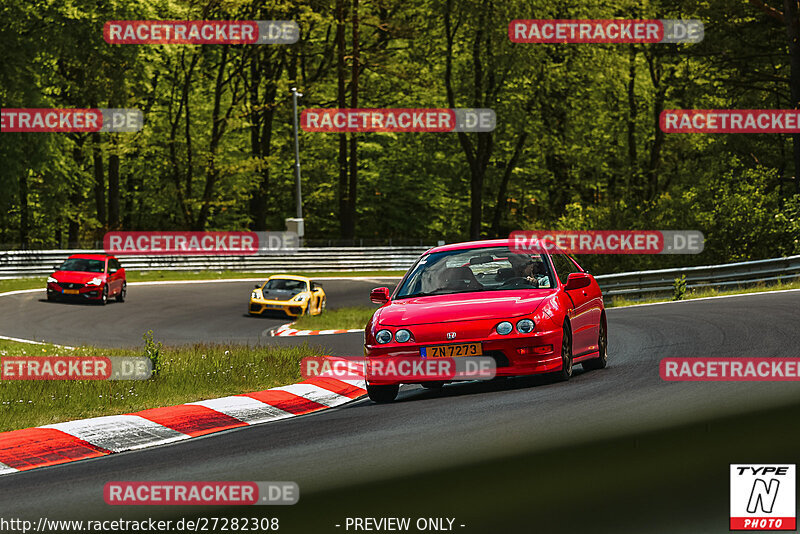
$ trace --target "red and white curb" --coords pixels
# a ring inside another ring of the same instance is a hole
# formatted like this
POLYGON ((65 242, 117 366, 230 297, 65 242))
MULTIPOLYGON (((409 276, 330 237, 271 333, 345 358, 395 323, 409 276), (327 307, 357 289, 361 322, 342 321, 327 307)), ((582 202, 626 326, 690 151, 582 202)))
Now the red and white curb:
POLYGON ((302 336, 325 335, 358 332, 364 332, 364 329, 340 329, 318 330, 299 330, 291 328, 294 323, 289 323, 281 326, 276 329, 270 331, 270 336, 302 336))
POLYGON ((201 401, 170 407, 149 409, 130 414, 99 417, 0 433, 0 475, 60 464, 171 443, 229 429, 263 423, 310 413, 345 404, 366 394, 364 380, 343 380, 320 376, 299 383, 257 392, 201 401))

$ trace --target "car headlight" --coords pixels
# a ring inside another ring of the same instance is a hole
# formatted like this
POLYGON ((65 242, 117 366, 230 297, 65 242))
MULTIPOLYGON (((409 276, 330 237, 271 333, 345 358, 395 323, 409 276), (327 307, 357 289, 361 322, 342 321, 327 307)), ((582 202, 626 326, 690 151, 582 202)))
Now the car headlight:
POLYGON ((47 279, 47 283, 58 283, 58 280, 55 278, 51 276, 50 275, 47 279))
POLYGON ((385 344, 391 342, 392 338, 392 334, 390 330, 382 329, 376 333, 376 341, 380 344, 385 344))
POLYGON ((505 335, 510 334, 513 329, 513 324, 507 321, 503 321, 496 326, 496 330, 498 334, 505 335))
POLYGON ((410 331, 405 329, 400 329, 395 334, 395 341, 399 343, 405 343, 410 340, 412 336, 410 331))
POLYGON ((303 302, 307 297, 308 296, 304 294, 300 294, 294 297, 294 299, 295 301, 299 302, 303 302))
POLYGON ((532 320, 528 319, 522 319, 516 323, 516 325, 518 332, 525 334, 532 332, 534 328, 535 324, 532 320))
POLYGON ((87 282, 87 285, 101 285, 102 283, 102 279, 96 277, 87 282))

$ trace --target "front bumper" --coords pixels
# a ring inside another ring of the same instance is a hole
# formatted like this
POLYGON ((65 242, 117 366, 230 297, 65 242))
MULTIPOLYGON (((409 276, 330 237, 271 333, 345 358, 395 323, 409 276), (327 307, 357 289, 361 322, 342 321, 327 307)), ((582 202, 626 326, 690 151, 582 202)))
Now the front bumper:
POLYGON ((297 317, 304 314, 308 304, 307 300, 303 302, 283 301, 259 299, 252 299, 251 297, 248 310, 251 315, 261 315, 267 313, 283 313, 290 317, 297 317))
MULTIPOLYGON (((562 330, 557 329, 523 335, 512 335, 490 339, 462 339, 457 343, 481 343, 484 356, 493 357, 496 365, 496 376, 509 376, 542 374, 560 370, 562 365, 561 354, 562 330)), ((368 360, 377 359, 394 362, 396 368, 402 360, 418 361, 422 359, 420 348, 426 346, 448 344, 448 342, 430 343, 410 343, 400 344, 392 342, 384 345, 365 345, 365 355, 368 360)), ((367 366, 367 383, 374 385, 389 385, 407 383, 421 383, 418 381, 387 380, 369 376, 369 366, 367 366)))
POLYGON ((68 289, 56 283, 48 283, 46 288, 47 294, 54 297, 67 299, 67 298, 83 300, 98 300, 102 299, 102 285, 98 286, 88 286, 84 285, 75 289, 68 289))

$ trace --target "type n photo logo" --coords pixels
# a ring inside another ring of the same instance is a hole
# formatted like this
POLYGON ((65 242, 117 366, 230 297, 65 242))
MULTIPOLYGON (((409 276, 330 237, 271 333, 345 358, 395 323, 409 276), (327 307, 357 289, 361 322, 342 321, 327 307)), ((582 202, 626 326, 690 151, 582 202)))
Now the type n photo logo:
POLYGON ((777 531, 794 531, 796 527, 796 464, 730 464, 730 530, 777 531))

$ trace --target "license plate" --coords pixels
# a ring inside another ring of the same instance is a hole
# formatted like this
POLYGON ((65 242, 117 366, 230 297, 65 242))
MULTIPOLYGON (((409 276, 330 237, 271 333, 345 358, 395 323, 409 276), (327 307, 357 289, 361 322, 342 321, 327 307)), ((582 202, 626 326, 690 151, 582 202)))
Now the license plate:
POLYGON ((465 357, 468 356, 482 356, 482 347, 480 343, 465 343, 463 344, 452 344, 422 347, 421 352, 423 357, 432 358, 465 357))
POLYGON ((62 292, 65 294, 70 294, 72 295, 79 294, 79 290, 75 289, 66 289, 62 292))

